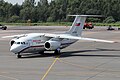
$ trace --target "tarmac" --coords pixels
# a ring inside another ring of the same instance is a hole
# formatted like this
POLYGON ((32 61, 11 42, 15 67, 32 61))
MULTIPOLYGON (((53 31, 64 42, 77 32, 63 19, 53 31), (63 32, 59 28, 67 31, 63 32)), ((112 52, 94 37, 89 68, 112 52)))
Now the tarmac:
MULTIPOLYGON (((28 54, 23 56, 23 58, 17 59, 15 54, 9 51, 10 46, 8 42, 12 39, 4 39, 0 38, 0 80, 120 80, 120 43, 112 43, 114 44, 104 43, 85 41, 79 41, 66 48, 62 50, 62 54, 57 56, 53 54, 51 53, 53 52, 45 52, 45 55, 35 54, 28 54)), ((46 26, 22 26, 17 27, 13 26, 8 26, 8 30, 4 31, 0 29, 0 37, 5 36, 16 35, 18 34, 40 32, 49 32, 47 33, 55 32, 66 31, 70 28, 69 27, 59 26, 52 26, 54 27, 46 26)), ((91 30, 84 30, 82 36, 91 38, 95 38, 115 41, 120 42, 120 31, 116 30, 112 31, 107 31, 107 27, 95 27, 95 29, 91 30)))

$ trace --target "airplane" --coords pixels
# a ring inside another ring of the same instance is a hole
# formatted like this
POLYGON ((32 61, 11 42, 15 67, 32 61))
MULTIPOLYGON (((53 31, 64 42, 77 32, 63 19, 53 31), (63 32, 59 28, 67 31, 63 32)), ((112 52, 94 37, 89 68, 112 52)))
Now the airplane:
POLYGON ((87 38, 81 37, 82 32, 85 21, 87 17, 101 17, 98 15, 68 15, 70 16, 74 16, 75 18, 73 23, 70 29, 67 31, 63 33, 35 33, 23 34, 19 35, 7 36, 1 37, 4 38, 13 38, 10 42, 10 51, 16 54, 17 54, 17 58, 21 58, 24 53, 33 53, 37 52, 40 53, 44 53, 44 51, 54 51, 55 54, 60 54, 61 49, 65 48, 69 46, 79 40, 83 40, 90 41, 100 42, 115 43, 115 41, 104 40, 98 39, 87 38))

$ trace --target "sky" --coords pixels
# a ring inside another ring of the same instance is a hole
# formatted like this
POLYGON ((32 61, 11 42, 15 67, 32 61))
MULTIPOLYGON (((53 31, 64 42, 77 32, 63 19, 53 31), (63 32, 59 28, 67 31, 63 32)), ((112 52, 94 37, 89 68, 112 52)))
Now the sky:
MULTIPOLYGON (((10 3, 15 4, 17 3, 21 5, 24 0, 3 0, 10 3)), ((40 0, 35 0, 38 1, 40 0)), ((52 0, 47 0, 50 1, 52 0)))

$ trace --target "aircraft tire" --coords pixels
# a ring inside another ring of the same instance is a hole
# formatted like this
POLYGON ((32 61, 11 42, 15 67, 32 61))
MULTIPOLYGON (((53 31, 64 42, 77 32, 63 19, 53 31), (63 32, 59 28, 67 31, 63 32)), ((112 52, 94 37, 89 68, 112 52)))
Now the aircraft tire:
POLYGON ((60 50, 61 49, 56 49, 54 53, 57 55, 59 55, 61 53, 60 50))
POLYGON ((21 54, 20 56, 18 53, 17 58, 21 58, 21 54))

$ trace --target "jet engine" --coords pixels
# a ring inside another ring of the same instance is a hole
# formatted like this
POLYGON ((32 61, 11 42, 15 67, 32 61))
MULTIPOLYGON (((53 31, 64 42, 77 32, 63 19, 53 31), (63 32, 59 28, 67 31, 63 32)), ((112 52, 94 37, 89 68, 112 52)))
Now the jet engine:
POLYGON ((61 44, 60 42, 56 41, 46 41, 44 46, 46 50, 57 50, 55 49, 60 48, 61 44))

